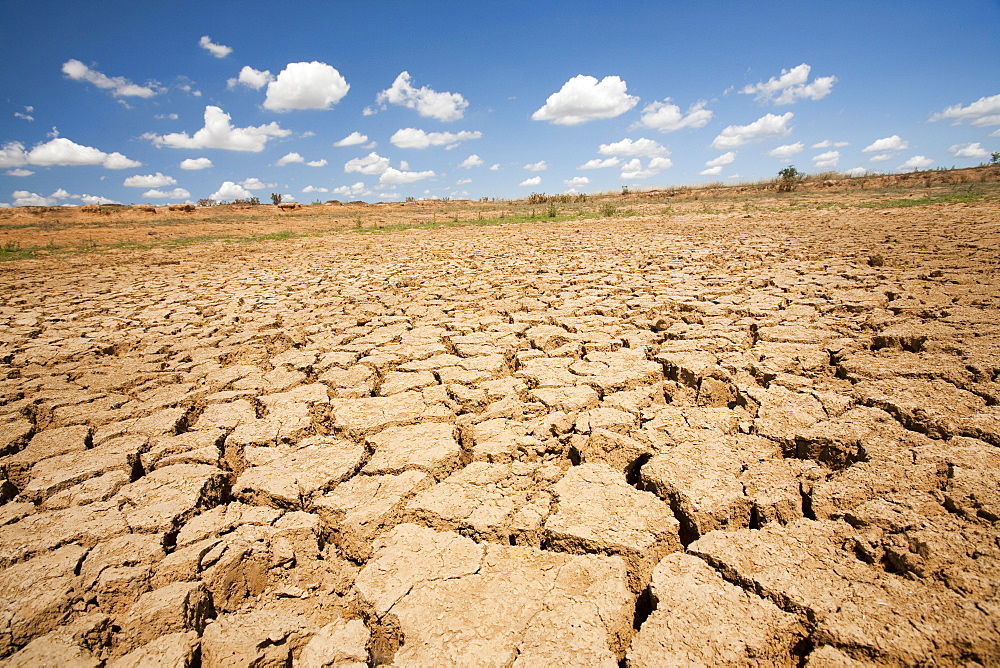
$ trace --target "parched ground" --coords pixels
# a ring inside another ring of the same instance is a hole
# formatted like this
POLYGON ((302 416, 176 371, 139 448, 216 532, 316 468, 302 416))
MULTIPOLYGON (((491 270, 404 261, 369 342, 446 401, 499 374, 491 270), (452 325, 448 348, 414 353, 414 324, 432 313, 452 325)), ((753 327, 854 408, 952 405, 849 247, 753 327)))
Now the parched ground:
POLYGON ((373 237, 348 233, 238 245, 211 243, 172 249, 57 256, 0 265, 0 656, 5 665, 143 666, 346 665, 997 665, 1000 660, 1000 208, 995 199, 904 208, 768 210, 736 207, 581 220, 394 232, 373 237))

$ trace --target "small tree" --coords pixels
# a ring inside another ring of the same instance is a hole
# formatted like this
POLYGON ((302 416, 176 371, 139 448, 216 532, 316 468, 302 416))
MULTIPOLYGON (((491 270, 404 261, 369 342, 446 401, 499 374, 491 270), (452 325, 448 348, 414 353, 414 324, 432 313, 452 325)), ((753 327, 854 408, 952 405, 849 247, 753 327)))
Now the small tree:
POLYGON ((803 176, 794 166, 788 166, 778 172, 779 181, 778 182, 778 192, 789 192, 793 191, 801 180, 803 176))
POLYGON ((282 201, 282 197, 281 194, 275 193, 271 193, 270 197, 271 197, 272 202, 275 206, 279 205, 282 201))
POLYGON ((1000 164, 1000 152, 992 152, 991 157, 990 164, 995 165, 1000 164))

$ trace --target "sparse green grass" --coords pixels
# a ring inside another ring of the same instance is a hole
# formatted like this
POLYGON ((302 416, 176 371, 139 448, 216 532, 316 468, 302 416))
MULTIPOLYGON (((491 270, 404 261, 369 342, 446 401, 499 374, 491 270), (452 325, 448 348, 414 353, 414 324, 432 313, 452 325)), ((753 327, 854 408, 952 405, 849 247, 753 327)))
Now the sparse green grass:
POLYGON ((858 204, 857 206, 861 208, 886 209, 887 208, 904 208, 909 207, 943 203, 964 203, 975 202, 983 199, 983 195, 977 192, 967 192, 963 193, 954 193, 937 196, 932 196, 920 198, 907 198, 871 201, 858 204))
POLYGON ((513 224, 542 221, 561 222, 576 219, 577 215, 558 216, 551 218, 542 218, 533 214, 516 216, 502 214, 496 218, 481 218, 466 220, 449 220, 421 222, 384 224, 380 227, 354 228, 356 233, 374 234, 414 229, 435 229, 468 226, 492 226, 506 224, 513 224))

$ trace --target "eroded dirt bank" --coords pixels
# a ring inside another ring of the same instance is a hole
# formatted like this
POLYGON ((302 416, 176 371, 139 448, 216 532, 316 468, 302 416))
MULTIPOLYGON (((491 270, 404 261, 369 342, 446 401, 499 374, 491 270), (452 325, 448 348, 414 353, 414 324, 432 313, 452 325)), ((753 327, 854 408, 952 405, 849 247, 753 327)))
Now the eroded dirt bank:
POLYGON ((0 500, 0 653, 7 665, 185 665, 607 665, 746 664, 827 666, 1000 663, 1000 222, 996 202, 877 211, 647 217, 290 240, 237 248, 219 245, 11 263, 3 265, 0 500))

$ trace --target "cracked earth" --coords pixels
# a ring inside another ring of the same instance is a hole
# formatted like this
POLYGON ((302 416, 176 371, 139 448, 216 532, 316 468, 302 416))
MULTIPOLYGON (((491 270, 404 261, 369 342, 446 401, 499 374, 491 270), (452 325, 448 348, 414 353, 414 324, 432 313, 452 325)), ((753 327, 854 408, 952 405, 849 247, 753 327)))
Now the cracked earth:
POLYGON ((767 216, 654 216, 401 232, 372 238, 344 235, 233 247, 210 244, 174 250, 44 259, 5 265, 0 296, 0 656, 5 665, 144 666, 588 665, 937 665, 1000 664, 1000 220, 996 201, 880 211, 800 212, 767 216))

